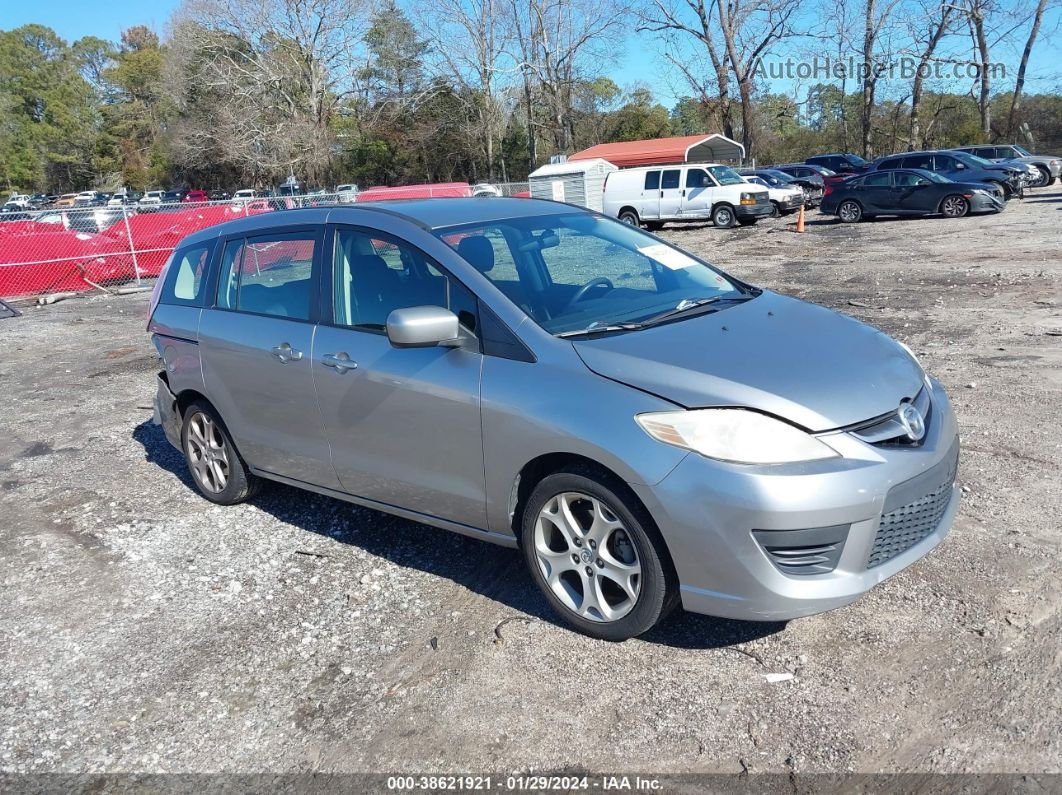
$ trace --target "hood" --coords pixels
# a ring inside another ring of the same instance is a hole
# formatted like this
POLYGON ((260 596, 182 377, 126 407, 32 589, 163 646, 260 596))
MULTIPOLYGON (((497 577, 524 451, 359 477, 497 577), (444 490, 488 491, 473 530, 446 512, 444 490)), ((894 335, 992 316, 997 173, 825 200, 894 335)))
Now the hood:
POLYGON ((898 343, 871 326, 821 307, 766 291, 761 296, 712 314, 697 316, 634 332, 572 343, 588 369, 605 377, 654 394, 688 408, 719 406, 744 406, 781 417, 815 433, 854 424, 894 411, 903 399, 915 397, 923 383, 922 369, 898 343))

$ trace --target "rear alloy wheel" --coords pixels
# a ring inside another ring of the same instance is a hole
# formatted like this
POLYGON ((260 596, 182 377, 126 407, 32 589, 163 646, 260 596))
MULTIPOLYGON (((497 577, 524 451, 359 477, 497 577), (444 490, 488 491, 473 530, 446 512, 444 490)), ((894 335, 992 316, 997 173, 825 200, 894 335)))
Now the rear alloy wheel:
POLYGON ((677 601, 666 566, 662 542, 649 520, 638 519, 644 510, 627 502, 591 472, 558 472, 542 480, 532 494, 525 509, 521 540, 526 559, 535 580, 555 611, 568 623, 585 634, 610 641, 621 641, 642 634, 656 624, 677 601))
POLYGON ((636 227, 640 225, 638 214, 633 209, 625 209, 619 213, 618 219, 622 222, 636 227))
POLYGON ((711 219, 715 227, 724 228, 729 228, 735 225, 736 217, 733 208, 728 205, 718 205, 712 212, 711 219))
POLYGON ((206 499, 219 504, 229 505, 244 501, 258 490, 259 479, 250 473, 212 407, 204 401, 196 401, 186 410, 182 430, 182 445, 190 473, 197 488, 206 499))
POLYGON ((970 207, 969 202, 962 196, 953 195, 945 198, 941 205, 941 211, 944 216, 950 218, 960 218, 965 216, 969 213, 970 207))
POLYGON ((839 205, 837 212, 838 216, 843 223, 855 223, 861 220, 863 213, 862 209, 858 202, 851 200, 846 200, 839 205))

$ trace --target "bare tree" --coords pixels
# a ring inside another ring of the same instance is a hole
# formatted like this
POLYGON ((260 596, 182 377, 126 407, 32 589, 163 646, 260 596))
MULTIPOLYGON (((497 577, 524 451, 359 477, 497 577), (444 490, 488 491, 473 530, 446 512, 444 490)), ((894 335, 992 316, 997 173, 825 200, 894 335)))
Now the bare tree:
MULTIPOLYGON (((297 167, 311 179, 319 179, 327 170, 333 141, 331 122, 339 102, 354 91, 367 23, 366 6, 362 0, 186 0, 174 17, 173 38, 177 66, 194 70, 203 88, 222 100, 214 105, 212 118, 190 129, 186 126, 184 148, 191 151, 208 147, 226 154, 246 172, 259 177, 276 176, 297 167)), ((183 99, 195 85, 184 80, 183 99)))
POLYGON ((753 156, 755 141, 754 81, 761 61, 778 41, 797 35, 793 25, 800 0, 653 0, 653 4, 642 12, 640 29, 659 32, 665 35, 665 47, 672 47, 690 36, 707 55, 714 75, 715 97, 711 98, 701 79, 684 64, 681 50, 670 49, 666 54, 684 75, 706 105, 713 99, 725 135, 734 136, 730 100, 731 81, 737 86, 742 116, 742 140, 747 156, 753 156))
POLYGON ((912 83, 909 122, 909 138, 908 145, 911 150, 923 148, 925 142, 920 118, 921 102, 924 90, 925 80, 937 48, 950 29, 955 15, 955 7, 950 5, 942 5, 932 0, 928 0, 921 7, 921 13, 914 16, 914 28, 911 32, 911 40, 919 46, 917 70, 912 83))
POLYGON ((797 34, 791 24, 800 4, 799 0, 717 0, 717 8, 729 64, 738 86, 742 116, 742 140, 747 158, 754 155, 754 124, 753 79, 757 66, 774 43, 797 34))
POLYGON ((715 123, 718 130, 728 137, 735 137, 730 92, 730 72, 723 43, 717 40, 718 25, 715 19, 716 4, 709 0, 655 0, 639 12, 639 30, 660 33, 663 40, 664 55, 680 73, 715 123), (697 67, 706 53, 713 79, 705 79, 697 67), (691 58, 688 49, 682 45, 688 37, 696 42, 697 53, 691 58))
POLYGON ((557 152, 569 152, 574 139, 575 119, 572 109, 575 88, 580 81, 599 74, 602 65, 614 62, 616 55, 615 43, 625 34, 626 8, 619 0, 509 0, 510 22, 514 35, 514 51, 519 59, 517 67, 523 70, 529 87, 534 83, 548 112, 548 126, 557 152))
POLYGON ((1044 16, 1049 4, 1048 0, 1038 0, 1037 4, 1033 13, 1032 25, 1025 43, 1020 61, 1008 116, 1006 132, 1008 139, 1012 137, 1014 131, 1016 116, 1019 109, 1030 55, 1038 37, 1044 16))
POLYGON ((468 136, 481 153, 490 181, 496 178, 495 142, 503 135, 508 113, 505 88, 518 70, 511 51, 513 28, 509 25, 504 0, 431 0, 425 3, 423 18, 428 36, 433 43, 437 69, 443 79, 452 80, 458 88, 457 96, 468 106, 468 117, 474 122, 468 136))
POLYGON ((864 0, 861 78, 862 88, 861 119, 861 155, 868 160, 874 156, 873 135, 873 127, 877 88, 883 61, 890 57, 881 48, 885 32, 890 24, 892 15, 900 0, 864 0))

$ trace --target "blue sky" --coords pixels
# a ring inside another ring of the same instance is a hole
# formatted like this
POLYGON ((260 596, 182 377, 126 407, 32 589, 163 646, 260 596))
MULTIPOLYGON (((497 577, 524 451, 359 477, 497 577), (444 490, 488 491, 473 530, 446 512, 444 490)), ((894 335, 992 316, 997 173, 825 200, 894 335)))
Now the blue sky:
MULTIPOLYGON (((46 0, 38 4, 30 0, 0 0, 0 29, 8 29, 32 22, 48 25, 69 42, 89 34, 113 41, 118 39, 122 29, 144 23, 162 35, 172 13, 180 4, 180 0, 46 0)), ((617 66, 609 71, 612 78, 624 88, 640 84, 651 89, 657 100, 669 108, 673 105, 677 94, 689 93, 675 73, 666 68, 668 61, 656 55, 660 46, 649 34, 631 35, 617 66)), ((1026 93, 1062 91, 1062 65, 1058 60, 1058 38, 1062 31, 1062 8, 1055 7, 1047 16, 1030 65, 1026 93)), ((802 94, 807 81, 782 80, 770 84, 769 91, 802 94)), ((993 52, 994 58, 1005 62, 1011 70, 1015 69, 1019 52, 1000 49, 993 52)), ((1013 85, 1013 76, 999 82, 999 88, 1005 90, 1013 85)), ((799 43, 792 43, 792 52, 803 50, 799 43)), ((1024 44, 1024 30, 1016 38, 1024 44)), ((1018 0, 1002 0, 1006 6, 1018 0)), ((957 84, 949 83, 948 88, 955 91, 957 84)), ((889 93, 887 84, 882 93, 889 93)))

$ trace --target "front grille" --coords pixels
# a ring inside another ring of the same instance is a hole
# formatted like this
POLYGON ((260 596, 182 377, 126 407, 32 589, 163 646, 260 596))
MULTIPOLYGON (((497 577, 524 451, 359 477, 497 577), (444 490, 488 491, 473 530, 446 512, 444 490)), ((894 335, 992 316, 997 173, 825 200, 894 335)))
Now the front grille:
MULTIPOLYGON (((868 569, 885 563, 906 551, 926 538, 936 529, 948 507, 957 471, 958 449, 956 445, 952 454, 924 476, 917 479, 920 483, 924 478, 935 480, 942 475, 943 479, 924 496, 888 511, 881 516, 878 529, 867 562, 868 569)), ((895 487, 892 492, 907 494, 912 484, 908 483, 895 487)), ((886 507, 891 502, 887 498, 886 507)))
MULTIPOLYGON (((897 412, 891 412, 886 415, 856 426, 850 429, 853 434, 869 444, 880 445, 917 445, 921 442, 912 442, 906 435, 906 431, 899 419, 897 412)), ((920 391, 911 401, 919 410, 923 417, 927 434, 932 422, 932 402, 928 388, 923 387, 920 391)))

